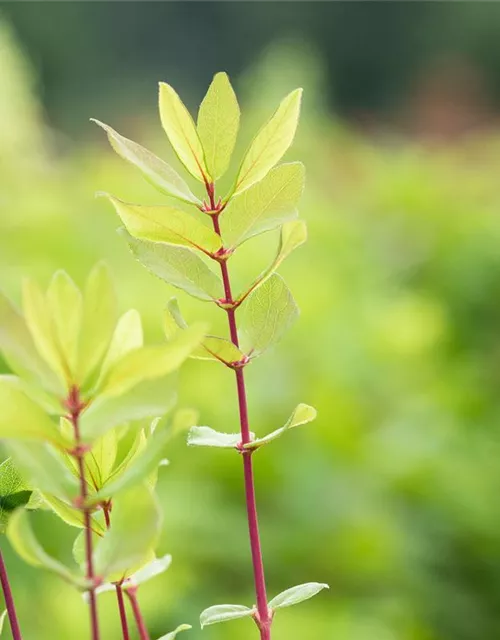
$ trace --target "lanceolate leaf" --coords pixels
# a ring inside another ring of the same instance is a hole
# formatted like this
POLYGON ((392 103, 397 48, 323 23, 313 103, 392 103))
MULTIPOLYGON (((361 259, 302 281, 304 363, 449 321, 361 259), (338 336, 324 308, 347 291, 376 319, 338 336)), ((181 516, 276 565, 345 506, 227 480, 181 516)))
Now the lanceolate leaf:
POLYGON ((63 271, 59 271, 54 274, 47 292, 47 300, 49 311, 51 315, 58 346, 70 370, 74 372, 78 353, 78 343, 81 325, 82 313, 82 297, 81 293, 67 273, 63 271))
POLYGON ((167 571, 171 564, 172 560, 172 556, 168 554, 160 558, 156 558, 131 576, 125 585, 126 587, 129 584, 136 585, 140 585, 167 571))
POLYGON ((237 137, 239 127, 240 111, 236 96, 226 73, 216 73, 206 95, 200 106, 197 125, 198 133, 204 150, 207 167, 211 176, 214 181, 223 175, 228 167, 237 137))
POLYGON ((141 239, 195 248, 205 253, 210 254, 216 253, 222 246, 220 237, 212 230, 187 213, 169 206, 148 206, 126 203, 112 196, 108 196, 125 226, 131 235, 141 239))
POLYGON ((281 593, 270 601, 268 605, 270 609, 278 609, 283 608, 297 604, 312 597, 324 589, 330 589, 328 584, 312 582, 296 586, 281 593))
POLYGON ((265 177, 269 171, 282 157, 292 143, 298 123, 302 91, 300 88, 291 93, 282 101, 277 110, 269 121, 260 131, 252 143, 245 156, 237 177, 234 191, 234 195, 240 193, 265 177))
POLYGON ((15 509, 25 506, 29 501, 33 492, 24 481, 10 458, 0 463, 0 533, 4 533, 10 516, 15 509))
POLYGON ((244 309, 243 330, 247 337, 249 345, 249 355, 259 355, 278 342, 298 316, 298 308, 290 291, 281 276, 274 274, 249 296, 244 309))
POLYGON ((110 143, 116 153, 139 169, 147 180, 160 191, 165 194, 191 204, 200 205, 201 201, 193 194, 183 179, 165 162, 144 147, 122 136, 109 126, 97 120, 91 120, 106 131, 110 143))
POLYGON ((211 176, 205 162, 204 151, 192 118, 187 109, 174 89, 166 83, 160 83, 159 106, 161 122, 174 150, 182 163, 193 176, 202 182, 211 182, 211 176))
POLYGON ((254 616, 255 610, 241 605, 228 605, 218 605, 210 607, 202 612, 200 616, 200 623, 202 628, 209 625, 246 617, 254 616))
MULTIPOLYGON (((81 509, 77 509, 71 506, 66 502, 50 494, 42 493, 42 497, 44 501, 53 511, 53 512, 67 524, 76 528, 83 529, 85 525, 85 519, 81 509)), ((101 523, 96 518, 92 517, 91 520, 91 526, 93 531, 99 535, 103 536, 105 530, 101 523)))
POLYGON ((231 199, 221 217, 221 223, 222 233, 227 247, 233 249, 245 241, 257 235, 276 228, 297 217, 297 205, 304 187, 305 174, 303 165, 299 163, 290 163, 281 165, 271 170, 265 178, 241 194, 231 199))
POLYGON ((139 311, 132 309, 122 315, 117 324, 101 368, 101 379, 109 372, 111 368, 125 356, 131 352, 142 347, 144 341, 142 323, 139 311))
POLYGON ((205 263, 197 254, 187 248, 161 243, 137 239, 130 235, 125 229, 121 229, 120 233, 126 240, 135 258, 152 273, 168 283, 185 291, 193 297, 206 301, 212 301, 222 297, 222 281, 205 263))
POLYGON ((159 640, 175 640, 175 639, 180 632, 191 629, 191 625, 185 624, 181 624, 183 625, 178 626, 175 630, 159 638, 159 640))
POLYGON ((284 426, 261 438, 259 438, 248 444, 244 445, 244 448, 255 449, 272 441, 280 437, 288 430, 298 426, 303 425, 312 421, 316 418, 317 414, 316 410, 311 406, 304 404, 299 404, 294 411, 284 426))
MULTIPOLYGON (((193 426, 189 432, 187 442, 188 446, 202 446, 220 448, 238 448, 241 442, 241 434, 239 433, 228 434, 219 432, 207 426, 193 426)), ((255 437, 255 434, 251 433, 252 441, 255 437)))

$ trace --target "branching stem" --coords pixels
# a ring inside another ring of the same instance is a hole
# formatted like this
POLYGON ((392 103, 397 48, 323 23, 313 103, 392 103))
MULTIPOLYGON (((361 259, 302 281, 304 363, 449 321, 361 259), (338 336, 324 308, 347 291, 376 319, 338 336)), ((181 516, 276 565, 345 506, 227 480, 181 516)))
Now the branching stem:
POLYGON ((22 636, 18 620, 14 601, 5 563, 1 551, 0 552, 0 580, 1 584, 8 616, 12 634, 13 640, 22 640, 22 636))

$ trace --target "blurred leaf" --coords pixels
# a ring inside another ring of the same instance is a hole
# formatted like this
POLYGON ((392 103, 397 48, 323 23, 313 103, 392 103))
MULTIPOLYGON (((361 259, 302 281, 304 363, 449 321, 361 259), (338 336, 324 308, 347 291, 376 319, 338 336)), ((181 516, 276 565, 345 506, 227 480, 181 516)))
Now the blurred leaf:
POLYGON ((122 315, 117 324, 111 339, 111 342, 108 349, 101 368, 101 381, 114 365, 118 362, 125 356, 143 346, 144 341, 141 317, 138 311, 134 309, 131 309, 122 315))
POLYGON ((178 626, 174 631, 167 634, 158 639, 161 640, 175 640, 175 639, 179 633, 186 630, 190 630, 192 628, 191 625, 185 624, 181 624, 183 625, 178 626))
POLYGON ((83 579, 76 576, 65 566, 61 563, 47 554, 41 546, 35 536, 30 523, 28 514, 24 509, 20 509, 13 513, 7 528, 7 536, 14 549, 23 560, 29 564, 36 567, 43 567, 48 570, 55 573, 71 583, 82 587, 85 583, 83 579))
POLYGON ((167 571, 171 564, 172 560, 172 555, 166 555, 160 558, 156 558, 131 576, 124 584, 125 589, 129 585, 140 585, 167 571))
POLYGON ((118 446, 118 437, 116 429, 111 429, 106 433, 94 442, 91 449, 84 457, 87 482, 95 491, 99 490, 109 478, 113 470, 117 454, 118 446))
POLYGON ((272 230, 297 217, 297 205, 304 189, 305 173, 304 166, 300 163, 290 163, 281 165, 273 169, 259 182, 251 187, 242 194, 232 198, 221 216, 221 228, 226 247, 233 249, 247 240, 262 233, 272 230))
MULTIPOLYGON (((188 446, 201 446, 221 448, 237 448, 241 443, 242 438, 240 433, 230 434, 222 433, 206 426, 193 426, 189 432, 187 442, 188 446)), ((255 437, 255 434, 251 433, 252 441, 255 437)))
POLYGON ((67 273, 63 271, 57 271, 52 278, 47 291, 47 303, 54 327, 54 331, 59 349, 71 373, 75 370, 78 353, 78 344, 82 319, 82 297, 81 293, 67 273))
POLYGON ((306 404, 300 403, 296 408, 284 426, 261 438, 259 438, 243 446, 244 448, 255 449, 272 441, 280 437, 288 430, 298 426, 303 425, 312 421, 317 417, 317 411, 313 407, 306 404))
POLYGON ((220 72, 215 75, 205 97, 200 106, 197 124, 197 129, 203 148, 208 171, 213 182, 223 175, 227 169, 234 149, 239 127, 240 111, 236 96, 226 73, 220 72))
POLYGON ((161 192, 190 204, 201 205, 201 201, 193 194, 183 179, 165 162, 144 147, 122 136, 109 126, 95 119, 90 119, 106 131, 109 142, 118 155, 138 168, 149 182, 161 192))
POLYGON ((189 112, 174 89, 166 83, 160 82, 159 104, 160 116, 163 127, 177 156, 191 174, 203 183, 212 181, 205 162, 204 151, 193 120, 189 112))
POLYGON ((21 389, 16 379, 10 376, 0 376, 0 438, 24 440, 41 440, 64 446, 66 442, 59 432, 56 426, 38 405, 33 402, 21 389))
POLYGON ((278 342, 298 317, 299 311, 291 293, 284 281, 278 274, 274 274, 250 295, 245 305, 242 329, 249 342, 249 355, 258 356, 278 342))
MULTIPOLYGON (((81 509, 77 509, 66 502, 53 495, 41 492, 42 498, 55 514, 68 525, 81 529, 83 529, 85 525, 85 520, 84 515, 81 509)), ((99 521, 95 517, 91 517, 91 526, 94 532, 100 535, 104 535, 105 529, 99 521)))
POLYGON ((110 342, 116 322, 116 311, 117 305, 115 292, 107 266, 103 263, 98 263, 90 273, 86 283, 83 300, 83 309, 82 326, 79 345, 78 356, 77 379, 84 382, 95 369, 104 356, 110 342))
POLYGON ((281 593, 269 602, 268 607, 271 609, 278 609, 288 607, 299 603, 312 597, 324 589, 330 589, 327 584, 313 582, 296 586, 281 593))
POLYGON ((0 616, 0 635, 2 633, 6 617, 7 617, 7 610, 4 610, 0 616))
POLYGON ((242 192, 266 176, 272 167, 277 164, 292 143, 298 123, 302 93, 302 89, 297 89, 289 94, 280 104, 275 113, 259 132, 247 151, 238 174, 234 190, 234 195, 242 192))
POLYGON ((33 492, 24 481, 10 458, 9 458, 0 463, 0 533, 4 533, 10 516, 13 511, 20 507, 24 507, 29 501, 33 492))
POLYGON ((220 237, 210 228, 188 213, 166 205, 139 205, 124 202, 108 194, 105 194, 114 206, 116 211, 130 234, 140 239, 182 246, 193 247, 207 254, 214 254, 221 248, 222 244, 220 237))
POLYGON ((152 551, 157 543, 162 521, 160 508, 153 493, 144 485, 139 485, 120 495, 114 500, 112 521, 109 529, 98 543, 95 549, 95 571, 98 576, 115 581, 142 562, 152 551))
POLYGON ((196 253, 187 248, 161 243, 137 239, 130 235, 125 229, 121 229, 120 233, 128 243, 135 258, 152 273, 166 282, 185 291, 190 295, 201 300, 208 301, 216 300, 222 297, 222 280, 205 263, 196 253))
POLYGON ((227 604, 225 605, 218 605, 207 608, 200 614, 200 622, 202 630, 206 626, 245 617, 251 617, 255 614, 255 610, 241 605, 231 605, 227 604))

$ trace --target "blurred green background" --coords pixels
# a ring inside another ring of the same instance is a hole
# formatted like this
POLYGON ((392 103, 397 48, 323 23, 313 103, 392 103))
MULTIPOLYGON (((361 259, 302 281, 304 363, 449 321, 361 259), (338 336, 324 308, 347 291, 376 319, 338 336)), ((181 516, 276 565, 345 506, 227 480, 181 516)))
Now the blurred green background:
MULTIPOLYGON (((477 640, 500 637, 500 102, 500 5, 493 3, 311 3, 144 3, 0 3, 0 286, 18 300, 22 276, 30 275, 45 284, 54 270, 63 267, 81 284, 94 262, 105 257, 115 276, 123 310, 133 305, 145 316, 150 337, 160 340, 162 308, 174 292, 147 274, 130 256, 115 232, 118 221, 108 205, 93 194, 104 189, 131 201, 160 202, 161 197, 111 152, 102 134, 87 118, 97 117, 167 158, 173 157, 156 115, 156 81, 167 80, 195 107, 216 70, 231 72, 244 113, 239 154, 285 92, 301 85, 306 89, 303 116, 296 144, 286 157, 306 163, 309 184, 301 208, 311 240, 281 268, 303 311, 299 323, 276 350, 247 369, 253 430, 262 434, 282 424, 298 401, 317 406, 319 421, 257 454, 256 463, 261 526, 270 595, 305 581, 329 582, 331 591, 276 616, 274 640, 316 639, 371 640, 477 640)), ((200 610, 215 603, 253 603, 253 594, 239 460, 224 452, 190 450, 179 440, 168 454, 172 465, 161 474, 160 489, 166 517, 161 549, 175 556, 170 572, 145 586, 140 597, 154 639, 182 622, 192 622, 191 639, 253 640, 257 632, 247 620, 200 630, 196 621, 200 610)), ((79 595, 57 579, 26 566, 5 549, 27 640, 87 639, 87 615, 79 595)), ((202 422, 225 432, 237 428, 233 374, 213 364, 191 363, 182 372, 181 404, 200 407, 202 422)), ((35 519, 48 551, 68 559, 74 534, 45 512, 35 519)), ((237 266, 236 278, 245 283, 267 260, 276 238, 252 242, 237 266)), ((120 637, 114 597, 102 595, 106 640, 120 637)), ((210 308, 179 295, 188 318, 214 317, 210 308)))

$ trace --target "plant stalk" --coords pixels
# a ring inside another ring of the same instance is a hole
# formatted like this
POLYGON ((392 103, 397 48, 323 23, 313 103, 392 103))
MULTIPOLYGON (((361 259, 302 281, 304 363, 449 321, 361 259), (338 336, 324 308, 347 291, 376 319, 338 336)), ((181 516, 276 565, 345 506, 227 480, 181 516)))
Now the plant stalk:
MULTIPOLYGON (((255 620, 260 632, 261 640, 271 640, 271 631, 272 619, 267 604, 267 596, 264 567, 259 530, 252 459, 253 450, 242 450, 246 506, 257 606, 257 612, 255 620)), ((237 389, 242 445, 251 442, 245 380, 243 368, 235 368, 235 373, 237 389)), ((226 303, 230 304, 234 302, 231 289, 231 283, 226 260, 220 263, 226 303)), ((226 309, 231 340, 235 346, 239 346, 235 308, 226 309)), ((222 237, 219 222, 219 214, 211 215, 215 232, 222 237)), ((215 207, 215 201, 212 190, 208 192, 213 209, 215 207)))
POLYGON ((1 550, 0 551, 0 580, 1 584, 8 616, 12 634, 13 640, 22 640, 22 636, 17 615, 14 601, 5 563, 1 550))
POLYGON ((137 588, 138 587, 134 586, 127 589, 126 593, 129 598, 140 639, 141 640, 150 640, 149 632, 148 631, 141 611, 137 597, 137 588))

